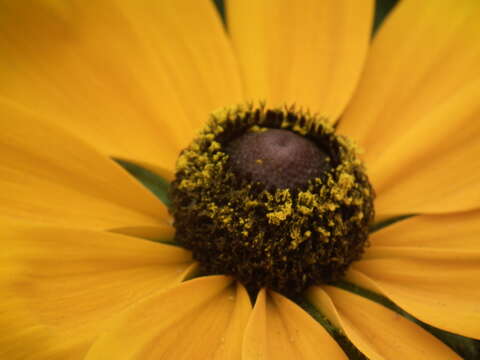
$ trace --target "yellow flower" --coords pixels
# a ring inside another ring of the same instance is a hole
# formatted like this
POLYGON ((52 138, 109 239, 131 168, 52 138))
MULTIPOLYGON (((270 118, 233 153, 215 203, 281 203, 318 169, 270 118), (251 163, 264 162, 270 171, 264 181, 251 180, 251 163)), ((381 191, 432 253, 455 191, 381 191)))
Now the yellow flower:
MULTIPOLYGON (((385 296, 414 317, 435 327, 472 338, 480 339, 480 170, 480 40, 480 1, 470 0, 403 0, 370 42, 374 0, 251 0, 227 0, 227 34, 210 0, 24 0, 0 0, 0 229, 2 245, 0 269, 0 355, 1 359, 342 359, 347 355, 322 325, 296 303, 273 291, 262 289, 253 306, 244 287, 226 275, 195 277, 196 265, 187 249, 144 239, 173 239, 171 219, 165 206, 111 158, 136 163, 171 180, 176 158, 215 108, 265 99, 269 107, 294 103, 337 122, 338 132, 355 140, 364 150, 363 158, 377 195, 375 207, 379 221, 402 215, 417 215, 373 233, 364 256, 347 270, 346 281, 385 296)), ((360 350, 370 359, 449 359, 460 358, 444 344, 415 323, 380 304, 337 286, 320 284, 305 291, 309 303, 360 350)))

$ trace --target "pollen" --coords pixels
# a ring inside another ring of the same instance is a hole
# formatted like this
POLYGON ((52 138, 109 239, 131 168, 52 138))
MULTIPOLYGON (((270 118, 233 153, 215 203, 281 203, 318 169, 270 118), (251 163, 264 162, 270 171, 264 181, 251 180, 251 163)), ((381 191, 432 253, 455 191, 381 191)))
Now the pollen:
POLYGON ((373 203, 374 193, 354 145, 347 138, 337 135, 328 120, 291 107, 268 109, 264 106, 243 105, 217 111, 212 114, 206 126, 194 141, 179 155, 175 177, 171 187, 172 213, 176 230, 176 241, 192 251, 194 258, 199 262, 204 273, 232 275, 252 291, 265 287, 290 295, 298 293, 310 285, 331 282, 341 277, 352 262, 360 258, 367 243, 368 228, 374 214, 373 203))

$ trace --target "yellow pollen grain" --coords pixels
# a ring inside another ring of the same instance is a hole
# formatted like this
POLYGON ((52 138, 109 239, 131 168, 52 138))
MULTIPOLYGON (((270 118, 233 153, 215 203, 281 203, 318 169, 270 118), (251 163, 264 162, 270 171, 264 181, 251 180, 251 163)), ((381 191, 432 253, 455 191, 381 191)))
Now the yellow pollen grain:
POLYGON ((268 220, 269 218, 269 223, 277 225, 286 220, 292 213, 292 204, 290 203, 286 203, 277 211, 271 212, 267 214, 268 220))

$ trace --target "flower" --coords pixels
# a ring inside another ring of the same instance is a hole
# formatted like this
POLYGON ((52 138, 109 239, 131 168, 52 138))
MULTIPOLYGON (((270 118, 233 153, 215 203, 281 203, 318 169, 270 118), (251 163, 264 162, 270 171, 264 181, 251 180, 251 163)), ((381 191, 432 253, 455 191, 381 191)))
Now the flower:
MULTIPOLYGON (((291 299, 272 291, 261 289, 253 307, 244 286, 223 275, 192 278, 197 266, 188 251, 168 242, 174 235, 166 207, 112 159, 134 163, 172 180, 175 159, 215 108, 264 98, 269 106, 296 103, 337 122, 338 132, 356 140, 365 151, 363 158, 377 195, 375 206, 379 221, 405 215, 416 215, 372 233, 365 255, 348 269, 345 281, 388 298, 411 315, 438 328, 469 337, 480 339, 480 290, 476 284, 480 275, 479 106, 480 2, 468 0, 402 0, 370 44, 373 1, 257 1, 231 0, 227 2, 228 35, 210 1, 97 0, 92 2, 51 0, 0 1, 0 174, 1 268, 0 356, 6 359, 261 359, 346 359, 346 354, 324 327, 291 299), (144 240, 163 239, 165 243, 144 240)), ((304 293, 312 307, 366 356, 373 359, 459 358, 452 350, 415 323, 384 306, 337 285, 317 285, 304 293)))

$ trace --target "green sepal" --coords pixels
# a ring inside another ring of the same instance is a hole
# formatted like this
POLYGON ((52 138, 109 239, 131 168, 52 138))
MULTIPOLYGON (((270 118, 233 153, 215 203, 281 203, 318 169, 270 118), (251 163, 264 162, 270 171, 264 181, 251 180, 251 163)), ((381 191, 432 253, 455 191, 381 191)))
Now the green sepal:
POLYGON ((167 180, 155 173, 135 163, 120 159, 114 158, 117 163, 141 183, 157 197, 168 207, 170 207, 171 203, 169 196, 169 192, 170 184, 167 180))
POLYGON ((381 221, 375 222, 370 226, 369 231, 370 234, 401 221, 402 221, 417 215, 414 214, 408 214, 406 215, 402 215, 386 219, 381 221))

